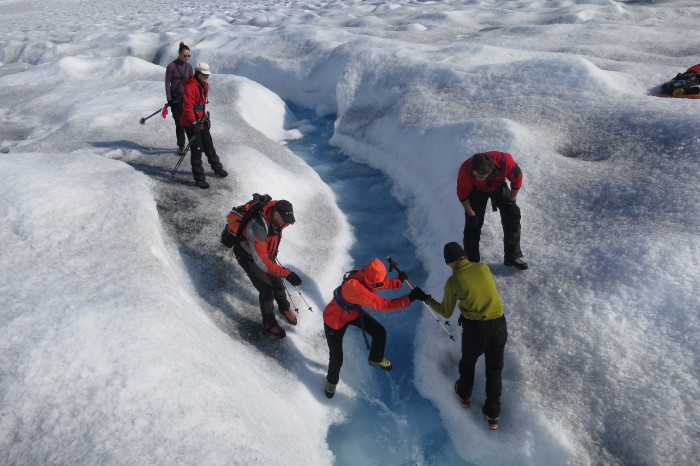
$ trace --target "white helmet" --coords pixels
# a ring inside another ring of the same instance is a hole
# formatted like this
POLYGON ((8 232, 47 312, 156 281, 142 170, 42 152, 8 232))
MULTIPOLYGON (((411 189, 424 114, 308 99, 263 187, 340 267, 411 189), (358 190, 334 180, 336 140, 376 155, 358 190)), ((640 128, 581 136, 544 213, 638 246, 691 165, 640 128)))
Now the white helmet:
POLYGON ((210 68, 208 63, 202 62, 198 62, 195 68, 195 71, 205 75, 210 75, 211 73, 210 68))

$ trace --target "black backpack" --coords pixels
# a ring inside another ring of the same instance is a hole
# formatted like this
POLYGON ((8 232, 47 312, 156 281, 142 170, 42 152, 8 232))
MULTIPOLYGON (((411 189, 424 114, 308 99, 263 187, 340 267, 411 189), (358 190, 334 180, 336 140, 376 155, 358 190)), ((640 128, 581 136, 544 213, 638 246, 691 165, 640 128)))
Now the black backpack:
POLYGON ((675 97, 687 95, 695 95, 700 94, 700 75, 692 72, 688 72, 684 73, 680 73, 672 80, 663 84, 661 87, 661 92, 667 95, 673 96, 675 97))

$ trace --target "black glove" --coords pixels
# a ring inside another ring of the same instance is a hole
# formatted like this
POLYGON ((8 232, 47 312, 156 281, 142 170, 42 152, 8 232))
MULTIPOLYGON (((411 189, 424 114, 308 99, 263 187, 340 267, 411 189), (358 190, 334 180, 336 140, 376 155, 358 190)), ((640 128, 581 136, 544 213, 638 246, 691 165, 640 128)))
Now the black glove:
POLYGON ((285 277, 290 284, 294 286, 298 286, 302 283, 302 279, 294 272, 290 270, 290 273, 285 277))
POLYGON ((409 277, 408 278, 408 274, 404 271, 400 271, 398 277, 402 282, 405 281, 407 281, 409 277))
POLYGON ((201 131, 200 123, 199 122, 195 122, 192 127, 194 135, 199 135, 201 131))
POLYGON ((414 300, 424 301, 429 298, 431 297, 431 296, 425 293, 420 287, 417 287, 412 289, 410 293, 408 295, 410 303, 411 302, 416 301, 414 300))
POLYGON ((171 109, 173 105, 173 100, 168 100, 167 102, 169 107, 170 105, 171 109))
POLYGON ((211 120, 209 119, 207 119, 204 123, 206 129, 209 130, 211 127, 211 120))

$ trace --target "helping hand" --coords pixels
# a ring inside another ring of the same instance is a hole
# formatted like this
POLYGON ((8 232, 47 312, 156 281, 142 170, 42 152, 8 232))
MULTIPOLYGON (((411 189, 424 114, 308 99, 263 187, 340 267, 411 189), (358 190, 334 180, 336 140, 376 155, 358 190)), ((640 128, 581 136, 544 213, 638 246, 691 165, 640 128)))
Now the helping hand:
POLYGON ((408 295, 410 302, 412 302, 416 300, 423 301, 424 301, 431 297, 430 295, 425 293, 420 287, 417 287, 412 289, 410 293, 408 295))

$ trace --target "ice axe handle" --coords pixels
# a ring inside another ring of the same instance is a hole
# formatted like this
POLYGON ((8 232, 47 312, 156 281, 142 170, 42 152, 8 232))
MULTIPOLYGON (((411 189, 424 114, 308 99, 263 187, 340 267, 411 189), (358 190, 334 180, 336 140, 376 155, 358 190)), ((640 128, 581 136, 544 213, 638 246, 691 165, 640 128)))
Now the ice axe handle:
MULTIPOLYGON (((401 275, 402 271, 394 260, 389 256, 387 256, 387 261, 390 265, 389 272, 391 272, 395 270, 401 275)), ((405 281, 408 286, 412 289, 415 288, 407 278, 405 281)))

